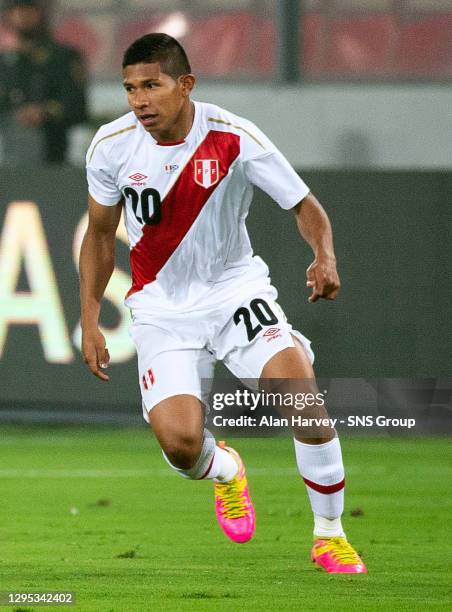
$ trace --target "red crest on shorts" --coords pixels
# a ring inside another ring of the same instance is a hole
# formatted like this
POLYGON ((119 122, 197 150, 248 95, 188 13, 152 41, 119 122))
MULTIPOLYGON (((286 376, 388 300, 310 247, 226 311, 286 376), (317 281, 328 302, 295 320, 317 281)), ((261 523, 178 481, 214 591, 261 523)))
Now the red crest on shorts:
POLYGON ((219 171, 219 160, 214 160, 196 159, 194 166, 194 179, 197 184, 207 189, 218 182, 220 174, 219 171))
POLYGON ((155 380, 155 378, 152 369, 149 368, 146 373, 142 376, 142 380, 143 386, 147 391, 154 384, 155 380))

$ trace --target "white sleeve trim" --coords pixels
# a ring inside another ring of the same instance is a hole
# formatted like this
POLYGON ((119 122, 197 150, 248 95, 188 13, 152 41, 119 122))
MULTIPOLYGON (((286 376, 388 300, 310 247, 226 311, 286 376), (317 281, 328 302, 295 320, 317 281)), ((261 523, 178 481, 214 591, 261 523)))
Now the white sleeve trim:
POLYGON ((120 203, 122 199, 122 197, 118 199, 119 198, 108 198, 103 195, 96 194, 92 188, 93 187, 89 187, 88 191, 90 195, 96 202, 97 203, 103 206, 114 206, 120 203))
POLYGON ((304 187, 300 191, 300 195, 294 199, 293 203, 292 204, 288 204, 286 203, 283 207, 280 203, 280 206, 286 210, 289 210, 293 208, 297 205, 309 194, 311 190, 310 189, 307 185, 303 183, 304 187))
POLYGON ((244 163, 245 173, 249 181, 261 189, 277 202, 281 208, 287 210, 292 208, 302 200, 310 192, 309 188, 298 175, 286 159, 277 149, 268 153, 248 160, 244 163))

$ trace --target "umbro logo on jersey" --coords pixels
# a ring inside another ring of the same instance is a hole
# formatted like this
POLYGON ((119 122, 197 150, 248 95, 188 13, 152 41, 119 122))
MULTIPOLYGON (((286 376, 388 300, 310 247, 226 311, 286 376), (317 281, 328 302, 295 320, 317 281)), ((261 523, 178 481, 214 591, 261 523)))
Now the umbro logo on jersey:
POLYGON ((166 164, 165 167, 165 172, 169 174, 173 173, 179 169, 179 166, 176 164, 166 164))
POLYGON ((196 159, 194 166, 194 179, 197 184, 207 189, 214 185, 218 182, 220 177, 219 168, 219 160, 203 159, 196 159))
POLYGON ((148 178, 147 176, 138 172, 129 176, 129 178, 130 178, 136 181, 141 181, 148 178))
POLYGON ((129 178, 133 180, 135 182, 131 185, 137 186, 141 186, 145 184, 144 180, 148 178, 148 176, 143 174, 139 172, 138 172, 129 176, 129 178))

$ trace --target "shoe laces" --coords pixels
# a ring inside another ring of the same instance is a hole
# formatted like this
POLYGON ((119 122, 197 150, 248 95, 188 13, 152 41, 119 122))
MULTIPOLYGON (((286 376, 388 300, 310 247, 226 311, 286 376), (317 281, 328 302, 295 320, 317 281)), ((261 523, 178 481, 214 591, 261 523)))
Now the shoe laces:
POLYGON ((361 563, 361 559, 354 549, 344 537, 333 537, 326 540, 326 544, 321 546, 322 551, 329 551, 336 560, 343 564, 348 564, 361 563))
POLYGON ((240 518, 248 514, 248 505, 244 491, 247 484, 245 476, 240 478, 236 476, 230 482, 224 483, 215 482, 215 487, 216 493, 220 500, 221 501, 220 508, 222 515, 226 518, 233 519, 240 518))

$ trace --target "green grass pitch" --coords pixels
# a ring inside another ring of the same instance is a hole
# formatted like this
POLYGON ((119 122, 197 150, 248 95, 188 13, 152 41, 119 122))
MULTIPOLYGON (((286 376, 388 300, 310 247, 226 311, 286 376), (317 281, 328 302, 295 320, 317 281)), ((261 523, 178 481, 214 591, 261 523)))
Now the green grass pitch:
MULTIPOLYGON (((309 560, 311 517, 304 485, 296 472, 291 439, 235 439, 234 444, 245 460, 257 515, 257 528, 254 540, 242 546, 228 541, 217 526, 213 508, 212 483, 186 481, 173 474, 164 463, 155 440, 146 429, 36 428, 3 427, 0 439, 0 591, 76 591, 76 607, 54 607, 50 609, 123 612, 206 610, 230 611, 377 610, 452 610, 452 553, 450 533, 452 466, 451 444, 449 439, 343 438, 347 483, 344 525, 351 542, 361 552, 369 570, 369 575, 335 576, 316 571, 309 560)), ((9 606, 5 610, 43 610, 37 606, 9 606)))

